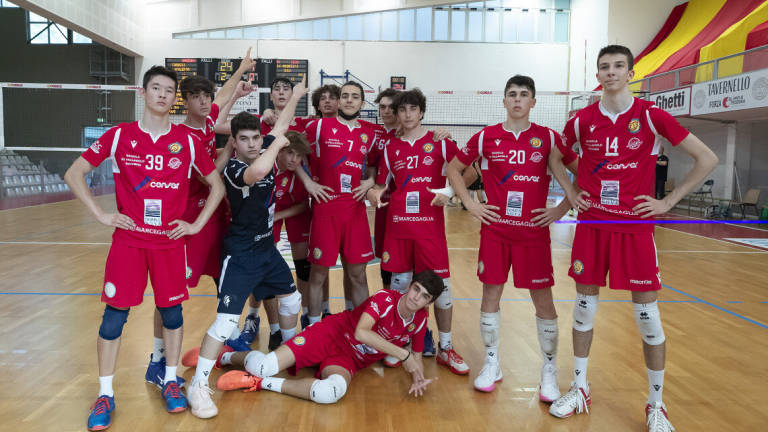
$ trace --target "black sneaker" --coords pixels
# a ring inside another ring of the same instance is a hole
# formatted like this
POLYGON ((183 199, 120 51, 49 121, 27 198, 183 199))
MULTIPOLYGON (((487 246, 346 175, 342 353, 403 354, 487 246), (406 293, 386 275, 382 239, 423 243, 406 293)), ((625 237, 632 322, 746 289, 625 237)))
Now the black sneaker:
POLYGON ((282 339, 282 335, 280 331, 271 334, 269 340, 268 347, 269 351, 273 351, 277 349, 282 343, 283 341, 282 339))

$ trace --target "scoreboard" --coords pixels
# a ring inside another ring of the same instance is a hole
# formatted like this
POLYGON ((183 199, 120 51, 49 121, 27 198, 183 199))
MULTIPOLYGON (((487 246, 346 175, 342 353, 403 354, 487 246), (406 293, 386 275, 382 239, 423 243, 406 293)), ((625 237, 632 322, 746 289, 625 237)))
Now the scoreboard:
MULTIPOLYGON (((218 89, 231 77, 240 65, 242 59, 202 58, 166 58, 166 67, 177 72, 180 83, 185 77, 198 75, 212 80, 218 89)), ((255 64, 252 70, 243 75, 240 79, 250 82, 260 88, 268 88, 274 79, 283 77, 288 79, 295 84, 299 82, 304 75, 308 75, 308 60, 303 59, 255 59, 255 64)), ((239 100, 231 110, 232 115, 243 110, 261 113, 268 108, 272 108, 268 93, 255 93, 239 100)), ((308 116, 308 99, 305 95, 299 103, 296 110, 296 116, 308 116)), ((186 115, 181 95, 177 94, 178 99, 170 114, 186 115)))

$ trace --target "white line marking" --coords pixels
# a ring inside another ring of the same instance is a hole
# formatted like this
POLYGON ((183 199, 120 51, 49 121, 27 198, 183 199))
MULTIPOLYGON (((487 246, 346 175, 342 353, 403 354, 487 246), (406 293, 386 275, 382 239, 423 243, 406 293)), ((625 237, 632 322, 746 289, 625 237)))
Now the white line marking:
POLYGON ((673 231, 710 240, 721 242, 732 246, 741 247, 763 251, 757 248, 745 245, 739 244, 734 243, 718 239, 704 236, 691 233, 661 226, 659 228, 673 231))

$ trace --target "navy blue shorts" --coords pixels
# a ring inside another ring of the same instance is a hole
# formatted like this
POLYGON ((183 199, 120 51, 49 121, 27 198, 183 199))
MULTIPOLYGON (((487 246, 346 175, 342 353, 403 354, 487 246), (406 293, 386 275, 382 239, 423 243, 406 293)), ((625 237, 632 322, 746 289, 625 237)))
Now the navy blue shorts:
POLYGON ((289 267, 275 246, 271 245, 269 249, 248 252, 224 256, 218 290, 218 296, 219 300, 217 313, 222 313, 240 315, 249 295, 253 294, 257 301, 279 295, 290 294, 297 290, 289 267))

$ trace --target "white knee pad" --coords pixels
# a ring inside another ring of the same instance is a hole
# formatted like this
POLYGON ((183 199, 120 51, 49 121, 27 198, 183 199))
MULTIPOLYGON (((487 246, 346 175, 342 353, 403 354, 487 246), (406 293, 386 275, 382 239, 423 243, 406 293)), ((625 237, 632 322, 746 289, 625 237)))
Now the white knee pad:
POLYGON ((578 331, 585 332, 589 331, 593 329, 594 318, 598 304, 598 295, 593 296, 577 293, 577 297, 575 302, 573 318, 574 318, 573 328, 578 331))
POLYGON ((450 282, 450 278, 443 278, 443 282, 445 286, 445 288, 441 294, 435 301, 435 306, 440 309, 448 309, 452 307, 452 296, 450 282))
POLYGON ((279 367, 276 355, 274 351, 267 354, 262 353, 258 351, 252 351, 244 358, 244 364, 246 371, 255 376, 263 378, 276 375, 279 371, 279 367))
POLYGON ((289 316, 298 314, 301 309, 301 301, 302 297, 298 290, 287 296, 279 298, 279 306, 278 310, 279 314, 285 316, 289 316))
POLYGON ((237 329, 239 320, 239 315, 218 313, 214 322, 207 331, 207 334, 218 341, 223 342, 233 333, 233 330, 237 329))
POLYGON ((486 347, 493 347, 498 346, 499 340, 499 330, 500 312, 491 313, 483 312, 481 310, 481 318, 480 323, 482 339, 486 347))
POLYGON ((556 355, 558 344, 558 330, 557 319, 546 320, 536 317, 537 332, 538 338, 542 352, 550 359, 556 355))
POLYGON ((346 393, 347 383, 341 375, 337 374, 333 374, 326 378, 326 379, 314 381, 310 389, 310 399, 316 403, 327 404, 338 402, 346 393))
POLYGON ((393 273, 390 288, 398 291, 402 293, 406 292, 409 286, 412 279, 413 273, 411 272, 406 272, 402 273, 393 273))
POLYGON ((660 345, 665 341, 665 337, 661 323, 657 301, 645 304, 634 303, 634 314, 637 325, 642 337, 643 341, 649 345, 660 345))

